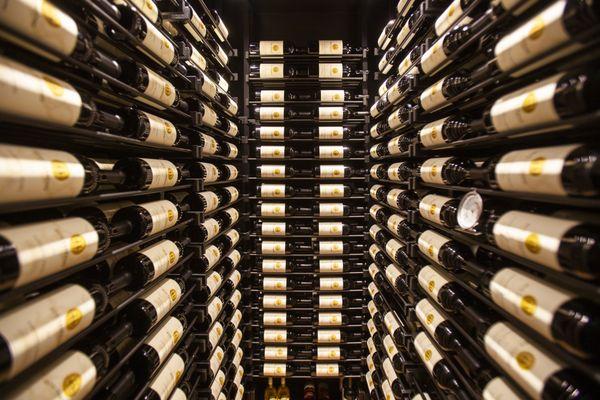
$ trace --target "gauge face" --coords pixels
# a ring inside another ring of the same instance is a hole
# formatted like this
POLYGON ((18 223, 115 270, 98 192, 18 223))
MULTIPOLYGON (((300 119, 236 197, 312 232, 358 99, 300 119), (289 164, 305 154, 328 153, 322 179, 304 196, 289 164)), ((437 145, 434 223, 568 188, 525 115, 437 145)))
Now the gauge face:
POLYGON ((477 192, 473 191, 466 194, 459 203, 457 217, 457 221, 459 226, 464 229, 471 229, 477 225, 483 212, 483 200, 477 192))

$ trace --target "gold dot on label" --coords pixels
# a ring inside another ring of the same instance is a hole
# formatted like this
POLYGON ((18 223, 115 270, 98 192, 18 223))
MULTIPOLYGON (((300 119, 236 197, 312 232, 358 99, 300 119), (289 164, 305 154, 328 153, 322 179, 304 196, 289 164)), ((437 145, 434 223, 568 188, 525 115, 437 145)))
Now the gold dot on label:
POLYGON ((70 252, 76 255, 81 254, 85 249, 87 244, 85 239, 82 235, 78 234, 76 234, 71 236, 70 241, 70 252))
POLYGON ((540 16, 536 16, 538 17, 534 18, 531 24, 528 35, 529 39, 534 40, 535 40, 541 37, 543 33, 545 28, 545 24, 544 19, 540 16))
POLYGON ((436 281, 432 280, 428 282, 428 288, 429 292, 433 292, 433 291, 435 288, 435 282, 436 281))
POLYGON ((546 159, 547 158, 541 157, 539 157, 532 160, 529 165, 529 174, 532 176, 538 176, 542 175, 546 159))
POLYGON ((63 161, 59 160, 52 160, 50 164, 51 172, 52 176, 56 179, 60 181, 64 181, 70 177, 70 171, 67 163, 63 161))
POLYGON ((431 358, 433 353, 431 353, 433 352, 429 349, 425 351, 424 354, 425 361, 429 361, 431 358))
POLYGON ((524 243, 526 248, 532 253, 537 254, 542 250, 541 243, 540 239, 538 234, 534 233, 530 233, 525 239, 524 243))
POLYGON ((63 380, 62 385, 62 389, 63 393, 66 397, 71 398, 75 396, 79 391, 81 387, 82 382, 82 378, 80 374, 76 373, 71 373, 66 376, 63 380))
POLYGON ((535 356, 531 353, 526 351, 522 351, 516 355, 515 359, 520 368, 526 370, 530 370, 533 366, 535 362, 535 356))
POLYGON ((530 93, 526 95, 521 106, 522 111, 526 113, 531 113, 536 110, 537 104, 537 98, 535 92, 530 92, 530 93))
POLYGON ((175 289, 171 289, 169 292, 170 298, 172 301, 176 301, 178 296, 177 291, 175 289))
POLYGON ((522 311, 526 314, 530 316, 534 314, 537 308, 537 301, 534 296, 529 295, 525 295, 527 296, 523 296, 520 303, 520 307, 522 311))

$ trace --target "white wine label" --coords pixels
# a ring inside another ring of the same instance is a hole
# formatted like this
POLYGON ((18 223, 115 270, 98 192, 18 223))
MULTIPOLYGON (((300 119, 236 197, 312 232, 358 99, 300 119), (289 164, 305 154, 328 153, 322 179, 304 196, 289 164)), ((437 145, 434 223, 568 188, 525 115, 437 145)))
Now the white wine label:
POLYGON ((449 61, 444 51, 443 47, 443 43, 447 34, 441 37, 434 43, 432 47, 427 50, 422 56, 420 62, 421 68, 426 75, 431 75, 438 70, 445 66, 449 61))
MULTIPOLYGON (((217 86, 204 72, 200 72, 203 78, 202 82, 201 91, 206 94, 209 98, 214 99, 216 96, 218 92, 217 86)), ((237 112, 237 105, 235 109, 237 112)))
POLYGON ((179 214, 175 204, 168 200, 161 200, 137 205, 145 210, 150 214, 152 221, 152 228, 148 234, 149 236, 169 228, 175 225, 179 218, 179 214))
POLYGON ((388 357, 393 358, 397 353, 398 355, 398 350, 393 340, 389 334, 383 338, 383 343, 388 357))
POLYGON ((264 184, 264 183, 260 185, 260 194, 262 197, 277 198, 281 198, 285 197, 286 188, 286 184, 264 184))
POLYGON ((321 326, 338 326, 342 324, 343 320, 342 314, 336 312, 332 313, 328 313, 320 312, 318 315, 318 325, 321 326))
POLYGON ((214 321, 222 309, 223 305, 222 301, 219 297, 215 297, 209 304, 207 307, 207 312, 209 316, 210 316, 212 321, 214 321))
POLYGON ((264 329, 263 339, 265 343, 285 343, 287 340, 287 330, 283 329, 264 329))
POLYGON ((398 378, 391 361, 390 359, 386 357, 382 364, 383 369, 386 376, 389 382, 393 382, 397 380, 398 378))
POLYGON ((218 147, 218 144, 216 140, 210 136, 200 133, 200 135, 198 135, 202 138, 203 144, 203 145, 201 149, 202 154, 214 155, 217 151, 218 147))
MULTIPOLYGON (((190 7, 191 13, 192 15, 189 23, 184 23, 184 26, 189 33, 198 41, 201 40, 201 37, 205 37, 207 32, 206 26, 200 18, 192 7, 190 7)), ((137 0, 140 1, 142 0, 137 0)))
POLYGON ((369 333, 371 337, 376 336, 374 335, 378 333, 378 331, 376 327, 372 318, 367 321, 367 326, 369 333))
POLYGON ((428 370, 432 374, 435 366, 439 361, 443 360, 443 358, 439 351, 429 338, 424 332, 420 332, 415 338, 414 343, 415 348, 418 354, 428 370))
POLYGON ((343 54, 343 40, 319 40, 319 55, 338 55, 343 54))
POLYGON ((343 76, 343 67, 342 63, 319 63, 319 78, 326 78, 341 79, 343 76))
POLYGON ((199 196, 203 198, 206 203, 206 211, 211 211, 217 208, 219 203, 219 199, 217 195, 214 192, 210 191, 204 191, 206 192, 202 192, 198 193, 199 196))
POLYGON ((285 203, 265 203, 261 204, 261 215, 264 216, 281 216, 281 217, 285 216, 285 203))
POLYGON ((88 355, 80 351, 68 351, 57 359, 31 377, 27 385, 18 385, 16 390, 6 394, 7 398, 14 399, 25 400, 51 398, 58 399, 80 400, 84 398, 91 392, 98 377, 98 372, 94 364, 88 355), (48 396, 51 392, 54 396, 52 398, 48 396))
POLYGON ((372 225, 369 230, 369 233, 372 239, 375 240, 376 238, 377 233, 378 233, 383 230, 382 229, 382 228, 377 225, 372 225))
POLYGON ((549 63, 565 55, 581 49, 583 45, 573 40, 565 24, 565 10, 568 4, 567 0, 561 0, 554 3, 502 38, 497 44, 494 49, 497 65, 503 72, 521 65, 525 63, 533 65, 527 65, 524 71, 519 71, 513 76, 519 76, 549 63), (555 51, 552 55, 544 57, 538 57, 550 50, 570 41, 568 46, 555 51))
POLYGON ((378 314, 378 310, 377 307, 373 301, 374 300, 369 300, 368 305, 368 310, 372 319, 378 314))
POLYGON ((398 214, 391 214, 387 221, 387 227, 393 232, 397 234, 399 233, 399 231, 400 225, 407 219, 402 216, 398 214))
POLYGON ((421 178, 424 182, 441 184, 445 184, 442 174, 442 172, 446 162, 453 157, 441 157, 439 158, 431 158, 424 161, 421 166, 419 172, 421 178))
POLYGON ((171 240, 163 240, 139 252, 139 253, 147 257, 151 261, 153 268, 153 275, 151 280, 156 279, 176 264, 180 258, 180 251, 178 246, 171 240))
POLYGON ((319 241, 319 254, 324 255, 336 255, 343 254, 344 246, 342 241, 319 241))
POLYGON ((214 165, 209 163, 202 162, 199 164, 201 164, 205 171, 204 182, 214 182, 218 180, 219 178, 219 172, 218 168, 214 165))
POLYGON ((262 222, 261 231, 262 235, 271 236, 285 236, 286 232, 286 222, 262 222))
POLYGON ((371 263, 368 268, 368 271, 373 280, 375 280, 375 278, 380 271, 378 267, 375 263, 371 263))
POLYGON ((569 154, 582 145, 579 144, 536 148, 512 151, 504 155, 498 162, 495 168, 495 174, 498 185, 502 190, 509 191, 529 192, 565 196, 569 195, 562 184, 562 172, 569 154))
POLYGON ((287 322, 287 313, 265 312, 263 315, 263 324, 267 326, 285 326, 287 322))
POLYGON ((317 348, 317 360, 321 361, 336 360, 341 360, 341 354, 340 347, 334 346, 328 346, 324 347, 319 345, 317 348))
POLYGON ((241 259, 241 253, 236 249, 229 254, 228 258, 230 258, 234 267, 237 266, 237 265, 241 259))
POLYGON ((264 350, 264 360, 274 360, 278 361, 287 360, 288 355, 288 351, 287 347, 283 346, 266 346, 264 350))
POLYGON ((160 102, 161 104, 156 103, 141 96, 134 98, 137 100, 160 110, 165 110, 164 103, 169 107, 173 105, 177 97, 177 93, 175 87, 168 81, 153 71, 145 67, 143 67, 147 73, 148 77, 148 83, 143 93, 147 96, 160 102))
POLYGON ((284 241, 264 241, 261 245, 261 253, 264 254, 279 254, 277 255, 285 254, 286 250, 286 242, 284 241))
POLYGON ((287 263, 285 259, 278 260, 274 259, 266 259, 262 261, 262 271, 266 273, 274 273, 285 272, 286 270, 286 265, 287 263))
POLYGON ((240 301, 241 301, 242 295, 240 291, 236 289, 232 295, 230 299, 230 302, 236 307, 238 306, 240 301))
POLYGON ((486 351, 500 366, 510 376, 533 398, 537 399, 542 398, 542 394, 547 381, 551 376, 565 367, 550 355, 544 352, 532 344, 520 333, 504 322, 498 322, 489 329, 484 338, 484 346, 486 351))
POLYGON ((343 234, 343 222, 319 222, 318 229, 318 234, 321 236, 339 236, 343 234))
POLYGON ((241 330, 237 329, 236 328, 236 333, 235 333, 233 338, 231 342, 235 347, 239 347, 240 344, 243 337, 243 334, 241 330))
POLYGON ((443 93, 443 85, 446 78, 443 78, 434 84, 423 91, 420 96, 420 101, 421 105, 425 111, 431 111, 439 108, 446 103, 447 103, 447 99, 443 93))
POLYGON ((225 381, 225 373, 221 370, 219 370, 212 383, 210 387, 211 393, 214 399, 221 400, 220 397, 219 399, 221 389, 225 381))
POLYGON ((287 299, 286 295, 264 295, 263 302, 263 306, 266 310, 267 308, 271 309, 286 309, 287 299))
POLYGON ((319 158, 322 159, 339 159, 344 158, 344 146, 338 145, 340 146, 335 146, 330 145, 326 146, 319 146, 319 158))
POLYGON ((343 216, 344 214, 344 207, 342 203, 319 203, 319 215, 322 216, 343 216))
POLYGON ((175 280, 168 278, 156 287, 145 293, 140 298, 151 304, 155 309, 157 318, 155 322, 159 321, 176 305, 180 298, 182 293, 181 288, 175 280))
POLYGON ((385 269, 385 274, 388 280, 391 284, 395 286, 397 281, 404 273, 393 264, 389 264, 385 269))
POLYGON ((428 220, 439 224, 443 224, 440 214, 443 206, 447 203, 453 199, 448 197, 434 194, 430 194, 423 197, 419 203, 419 212, 422 217, 428 220))
POLYGON ((229 192, 229 193, 231 197, 230 203, 236 201, 239 197, 239 193, 238 189, 232 186, 228 186, 222 189, 226 190, 225 191, 229 192))
POLYGON ((215 293, 216 291, 220 286, 222 282, 222 277, 219 273, 215 271, 210 274, 206 279, 206 285, 208 288, 211 295, 215 293))
POLYGON ((167 160, 157 159, 139 158, 142 160, 150 167, 152 174, 152 179, 147 189, 153 189, 157 188, 170 187, 174 186, 178 182, 179 174, 177 167, 171 162, 167 160))
POLYGON ((218 247, 214 246, 216 245, 211 245, 206 249, 204 254, 203 255, 204 257, 207 261, 207 269, 209 269, 213 267, 221 257, 221 252, 218 247))
POLYGON ((386 400, 392 400, 395 398, 394 395, 393 391, 390 384, 388 380, 384 380, 381 387, 382 387, 382 391, 386 400))
POLYGON ((326 330, 318 329, 317 332, 317 343, 339 343, 341 340, 341 331, 339 330, 326 330))
POLYGON ((275 377, 285 377, 287 368, 285 363, 279 364, 265 363, 263 366, 263 374, 264 376, 275 377))
POLYGON ((319 196, 326 198, 336 198, 344 196, 344 184, 319 184, 319 196))
POLYGON ((259 129, 260 139, 265 140, 284 140, 284 135, 285 129, 283 126, 279 127, 265 126, 261 126, 259 129))
POLYGON ((226 65, 227 63, 228 65, 229 57, 222 48, 218 45, 217 46, 217 54, 218 58, 226 65))
POLYGON ((283 277, 264 277, 263 280, 263 290, 266 291, 273 291, 286 290, 287 288, 287 278, 283 277))
POLYGON ((343 306, 343 296, 341 295, 320 295, 319 298, 319 308, 324 309, 333 309, 342 308, 343 306))
POLYGON ((230 177, 229 175, 228 181, 230 181, 238 178, 238 169, 234 165, 226 164, 225 164, 222 166, 228 170, 230 177))
MULTIPOLYGON (((464 11, 461 6, 462 0, 454 0, 444 11, 436 20, 434 25, 436 34, 438 37, 443 35, 445 31, 449 28, 463 15, 464 11)), ((461 20, 459 24, 461 26, 469 23, 473 20, 468 16, 464 16, 461 20)))
POLYGON ((284 41, 259 41, 259 55, 284 55, 284 41))
POLYGON ((12 362, 9 369, 4 372, 2 378, 9 379, 34 363, 55 348, 88 327, 95 318, 95 301, 87 290, 79 285, 69 284, 9 310, 0 317, 0 334, 8 345, 9 357, 12 362))
POLYGON ((342 126, 329 126, 325 127, 321 126, 318 128, 319 136, 319 140, 338 140, 343 139, 343 135, 344 129, 342 126))
POLYGON ((391 206, 397 209, 399 209, 398 204, 398 199, 401 198, 401 194, 407 191, 403 189, 394 188, 389 191, 386 197, 387 203, 391 206))
POLYGON ((397 136, 389 141, 387 145, 388 150, 390 154, 399 154, 403 152, 402 147, 401 149, 402 144, 403 136, 397 136))
POLYGON ((264 145, 260 147, 260 153, 259 151, 260 158, 273 159, 281 159, 285 157, 285 146, 264 146, 264 145))
POLYGON ((231 219, 232 223, 234 223, 239 220, 239 211, 235 208, 229 208, 225 210, 224 209, 224 213, 228 214, 230 219, 231 219))
POLYGON ((366 358, 366 361, 368 369, 371 371, 375 370, 375 366, 373 361, 373 357, 372 354, 368 354, 366 358))
POLYGON ((218 119, 217 113, 216 113, 214 109, 213 109, 205 103, 202 102, 204 112, 203 112, 201 120, 204 125, 212 126, 216 126, 218 119))
POLYGON ((321 90, 320 93, 320 98, 321 102, 343 102, 345 98, 345 95, 344 90, 321 90))
POLYGON ((412 6, 415 0, 399 0, 396 7, 397 11, 397 13, 401 15, 402 17, 406 16, 411 9, 412 6))
MULTIPOLYGON (((411 56, 409 52, 405 57, 398 65, 397 72, 398 70, 398 76, 402 76, 406 74, 410 67, 413 63, 411 60, 411 56)), ((384 93, 388 90, 384 87, 383 89, 384 93)), ((414 71, 417 68, 413 68, 414 71)), ((382 95, 380 92, 380 96, 382 95)))
MULTIPOLYGON (((188 400, 188 398, 185 392, 178 387, 176 387, 173 391, 168 400, 188 400)), ((213 372, 216 373, 216 371, 213 372)))
POLYGON ((239 232, 235 229, 232 229, 224 235, 227 237, 228 237, 232 244, 233 247, 239 240, 240 238, 240 236, 239 232))
POLYGON ((340 277, 331 278, 327 278, 321 277, 319 283, 320 281, 319 288, 321 290, 343 290, 344 288, 344 279, 340 277))
POLYGON ((99 240, 98 233, 88 221, 82 218, 67 218, 48 222, 34 223, 0 229, 0 236, 9 242, 16 251, 19 267, 19 275, 13 286, 18 287, 66 269, 91 259, 96 255, 99 240))
POLYGON ((368 290, 370 295, 372 299, 375 299, 376 295, 379 294, 379 290, 378 288, 374 282, 371 282, 368 286, 368 290))
POLYGON ((206 71, 207 67, 207 63, 206 59, 194 46, 190 46, 191 49, 190 62, 198 68, 203 71, 206 71))
POLYGON ((345 172, 345 165, 320 165, 319 170, 319 176, 322 178, 334 178, 332 179, 340 178, 344 178, 345 172))
POLYGON ((278 102, 283 102, 285 99, 285 91, 283 90, 261 90, 260 93, 260 101, 266 103, 273 102, 277 103, 278 102))
POLYGON ((389 333, 393 335, 398 329, 402 329, 399 321, 390 310, 389 312, 385 314, 384 319, 384 323, 389 333))
POLYGON ((167 399, 179 381, 185 369, 185 362, 179 354, 175 353, 171 355, 171 356, 160 370, 155 378, 150 382, 149 389, 154 391, 158 395, 161 400, 167 399))
POLYGON ((335 363, 317 363, 316 366, 316 376, 325 376, 327 377, 336 376, 340 375, 339 364, 335 363))
POLYGON ((119 201, 108 203, 98 204, 96 207, 101 211, 107 221, 110 222, 117 211, 123 208, 128 207, 135 205, 136 204, 128 200, 119 201))
POLYGON ((379 168, 384 167, 384 164, 375 164, 371 166, 369 172, 371 177, 375 179, 379 179, 378 178, 377 172, 379 168))
POLYGON ((174 317, 170 317, 165 321, 148 337, 144 343, 154 349, 158 355, 159 359, 159 364, 162 364, 168 355, 178 342, 182 335, 184 330, 184 327, 178 319, 174 317))
POLYGON ((367 344, 368 350, 370 354, 369 355, 371 356, 376 353, 377 353, 377 350, 374 343, 373 339, 370 336, 367 340, 367 344))
POLYGON ((209 331, 208 334, 209 341, 212 347, 215 347, 218 342, 220 339, 223 332, 223 327, 222 325, 218 320, 209 331))
POLYGON ((390 239, 386 244, 385 248, 386 252, 390 257, 395 258, 398 252, 404 249, 405 245, 395 239, 390 239))
POLYGON ((242 312, 238 309, 236 309, 236 310, 232 316, 230 322, 237 328, 242 320, 243 316, 242 312))
POLYGON ((439 264, 443 264, 439 257, 439 253, 442 247, 447 243, 452 240, 432 230, 426 230, 419 236, 418 243, 418 247, 422 254, 426 256, 439 264))
POLYGON ((273 64, 267 63, 261 63, 259 68, 259 77, 262 79, 276 79, 284 77, 284 64, 282 63, 273 64))
MULTIPOLYGON (((245 392, 244 386, 240 384, 237 384, 238 388, 238 390, 234 400, 242 400, 245 392)), ((241 377, 240 380, 241 382, 241 377)), ((243 377, 243 374, 242 375, 243 377)))
POLYGON ((397 181, 401 181, 401 178, 398 173, 402 165, 406 163, 402 162, 396 162, 398 163, 394 163, 389 166, 387 171, 388 177, 391 180, 397 181))
POLYGON ((494 275, 490 283, 490 291, 493 301, 505 310, 548 338, 552 341, 552 323, 558 309, 565 303, 575 297, 575 295, 552 285, 545 283, 540 279, 513 268, 504 268, 494 275))
POLYGON ((241 281, 241 274, 238 270, 234 270, 231 274, 228 280, 232 282, 234 287, 236 287, 238 286, 240 281, 241 281))
POLYGON ((403 90, 401 84, 400 86, 401 81, 399 81, 391 87, 388 91, 387 93, 387 97, 389 101, 391 104, 395 104, 405 97, 405 93, 401 90, 403 90))
POLYGON ((324 120, 328 121, 329 120, 333 120, 340 121, 342 120, 344 116, 344 112, 343 107, 319 107, 319 119, 320 121, 324 120))
POLYGON ((570 229, 581 223, 577 221, 557 218, 541 215, 516 211, 511 211, 502 215, 494 225, 493 230, 494 238, 498 247, 517 255, 557 270, 562 270, 558 255, 558 251, 563 237, 570 229))
POLYGON ((415 309, 417 316, 427 331, 433 336, 439 324, 447 320, 442 314, 440 314, 430 301, 426 298, 424 298, 416 305, 415 309))
POLYGON ((260 168, 260 176, 263 178, 286 178, 285 165, 261 165, 260 168))
MULTIPOLYGON (((167 37, 158 30, 155 25, 142 16, 143 20, 145 21, 146 29, 145 35, 141 41, 141 43, 152 53, 148 56, 155 56, 166 63, 171 64, 175 57, 175 49, 174 44, 167 39, 167 37)), ((142 52, 147 54, 146 50, 141 47, 136 47, 142 52)))
POLYGON ((565 73, 560 73, 551 77, 536 83, 529 85, 522 89, 508 94, 495 101, 491 109, 491 120, 494 127, 498 132, 502 132, 517 129, 521 130, 533 125, 561 120, 554 106, 554 96, 558 82, 565 73))
POLYGON ((369 247, 369 253, 372 259, 375 260, 376 258, 376 256, 380 251, 377 245, 373 244, 369 247))
POLYGON ((238 135, 239 131, 239 129, 237 125, 230 121, 228 121, 229 123, 229 127, 226 133, 228 136, 235 137, 238 135))
POLYGON ((68 83, 6 58, 0 56, 0 91, 5 94, 0 97, 0 110, 4 113, 67 126, 72 126, 76 124, 79 118, 82 104, 82 100, 78 92, 68 83))
MULTIPOLYGON (((369 153, 371 157, 371 158, 375 159, 379 158, 378 150, 379 146, 380 145, 374 145, 370 147, 369 153)), ((372 126, 370 132, 371 130, 371 135, 372 137, 376 137, 379 135, 373 135, 373 131, 374 133, 375 131, 376 126, 372 126)))
POLYGON ((512 387, 510 387, 504 379, 500 377, 496 377, 488 382, 484 388, 482 394, 483 400, 501 400, 518 399, 522 399, 522 397, 516 393, 512 387))
POLYGON ((403 120, 401 113, 400 114, 401 109, 399 109, 395 111, 388 117, 388 123, 390 128, 393 129, 397 129, 405 125, 408 121, 403 120))
POLYGON ((366 374, 366 380, 369 392, 370 393, 372 397, 375 390, 375 388, 373 379, 371 371, 367 371, 366 374))
POLYGON ((443 128, 444 124, 448 119, 450 117, 445 117, 447 118, 440 119, 430 123, 421 128, 419 132, 419 137, 421 144, 425 147, 429 147, 437 145, 447 143, 442 133, 443 128))
POLYGON ((377 213, 381 210, 384 210, 383 206, 377 205, 379 204, 375 204, 371 206, 369 211, 370 215, 373 219, 373 220, 377 220, 376 217, 377 213))
POLYGON ((319 271, 322 273, 332 273, 343 272, 344 268, 343 267, 343 260, 319 260, 319 271))
POLYGON ((433 299, 437 302, 439 290, 450 281, 443 276, 431 266, 425 266, 419 271, 418 276, 418 280, 420 285, 426 292, 430 294, 433 299))
POLYGON ((403 27, 401 29, 396 36, 396 42, 399 47, 403 49, 405 46, 403 43, 407 37, 408 37, 411 32, 411 27, 409 23, 409 20, 407 20, 403 27))
MULTIPOLYGON (((167 120, 146 112, 140 111, 149 121, 149 130, 147 138, 146 136, 145 142, 168 146, 173 146, 177 139, 177 129, 171 122, 167 120)), ((216 149, 216 141, 215 143, 215 151, 216 149)))

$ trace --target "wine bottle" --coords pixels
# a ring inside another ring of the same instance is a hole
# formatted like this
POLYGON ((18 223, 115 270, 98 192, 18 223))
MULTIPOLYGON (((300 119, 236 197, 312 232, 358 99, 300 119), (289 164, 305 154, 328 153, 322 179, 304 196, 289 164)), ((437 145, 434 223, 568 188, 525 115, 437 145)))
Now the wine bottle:
POLYGON ((361 225, 345 224, 341 222, 313 222, 313 231, 318 233, 319 236, 335 236, 346 235, 352 233, 362 233, 364 227, 361 225))
POLYGON ((254 55, 268 56, 279 55, 284 55, 293 54, 297 53, 300 49, 295 46, 293 42, 287 41, 261 41, 257 42, 250 42, 249 47, 249 54, 254 55))
POLYGON ((370 108, 370 115, 375 118, 391 106, 396 104, 403 100, 412 90, 412 82, 415 78, 415 75, 407 74, 398 79, 370 108))
POLYGON ((113 173, 120 173, 123 177, 118 185, 124 188, 130 189, 145 190, 175 186, 183 179, 189 177, 189 171, 182 167, 175 164, 170 161, 161 159, 137 158, 130 157, 118 160, 113 167, 113 173))
POLYGON ((280 159, 293 158, 312 157, 312 151, 308 150, 297 150, 293 148, 286 146, 267 146, 263 145, 256 148, 256 154, 258 158, 265 159, 280 159))
POLYGON ((451 228, 457 227, 457 219, 459 199, 433 194, 428 194, 419 200, 419 214, 424 218, 435 223, 451 228))
POLYGON ((319 309, 344 309, 348 307, 360 307, 361 303, 361 300, 356 298, 350 298, 340 295, 326 294, 328 295, 318 295, 318 305, 319 309))
POLYGON ((220 155, 229 159, 235 159, 238 157, 239 151, 238 147, 235 145, 231 143, 227 142, 223 142, 219 148, 218 155, 220 155))
POLYGON ((411 112, 414 107, 408 104, 393 110, 388 117, 386 123, 387 121, 388 130, 399 131, 409 126, 411 117, 411 112))
POLYGON ((179 205, 167 200, 156 201, 138 204, 123 208, 115 213, 111 226, 113 231, 112 236, 128 242, 132 242, 155 234, 170 228, 177 224, 181 217, 181 212, 186 211, 189 206, 185 205, 178 207, 179 205))
POLYGON ((389 180, 401 182, 406 182, 412 175, 412 167, 410 162, 395 162, 397 163, 390 164, 387 169, 387 176, 389 180))
POLYGON ((370 187, 369 192, 371 198, 378 201, 382 202, 386 201, 389 190, 386 186, 379 184, 375 184, 370 187))
POLYGON ((382 367, 384 374, 387 379, 387 383, 389 386, 388 392, 391 388, 391 392, 396 396, 400 396, 402 392, 403 387, 401 382, 394 368, 391 360, 387 357, 385 357, 382 363, 382 367))
POLYGON ((345 158, 363 156, 363 151, 356 149, 352 149, 346 146, 340 145, 319 145, 314 147, 314 151, 315 157, 319 159, 340 159, 345 158))
POLYGON ((263 307, 266 309, 277 309, 304 308, 312 306, 312 298, 308 298, 296 295, 287 295, 259 294, 258 298, 261 302, 263 307))
POLYGON ((317 216, 322 217, 332 217, 347 216, 351 214, 364 213, 364 207, 358 206, 349 206, 342 203, 320 203, 312 207, 313 211, 317 216))
POLYGON ((144 142, 154 144, 166 146, 177 146, 181 144, 188 144, 189 138, 176 128, 174 124, 168 120, 147 112, 133 108, 126 108, 123 113, 123 117, 124 121, 123 128, 119 133, 125 136, 135 138, 144 142))
POLYGON ((457 271, 464 270, 468 271, 479 270, 479 266, 473 266, 472 262, 474 258, 472 253, 468 246, 440 234, 433 230, 426 230, 421 233, 417 239, 418 248, 421 253, 438 264, 442 265, 446 269, 450 271, 457 271))
POLYGON ((377 245, 373 244, 369 247, 369 253, 371 257, 376 264, 380 266, 384 266, 387 262, 387 258, 377 245))
POLYGON ((417 193, 411 190, 408 190, 396 188, 392 188, 388 190, 385 198, 386 202, 392 207, 396 209, 405 211, 417 209, 419 202, 419 197, 417 193))
POLYGON ((265 277, 259 280, 258 285, 262 287, 263 292, 275 291, 300 290, 310 290, 314 283, 312 279, 304 278, 282 277, 265 277))
POLYGON ((385 224, 391 214, 386 208, 380 205, 376 204, 375 204, 370 207, 369 212, 371 217, 377 222, 381 224, 385 224))
POLYGON ((373 145, 369 150, 370 157, 373 159, 378 159, 383 157, 390 156, 389 151, 386 143, 380 143, 373 145))
POLYGON ((396 20, 394 19, 390 19, 382 31, 379 36, 377 42, 378 45, 381 50, 386 50, 390 43, 391 43, 392 37, 393 37, 392 32, 394 28, 396 20))
POLYGON ((438 158, 431 158, 424 161, 416 168, 415 175, 425 182, 444 185, 458 185, 470 179, 470 172, 475 166, 474 160, 457 157, 440 157, 438 158))
POLYGON ((370 176, 374 179, 384 180, 387 179, 387 167, 385 164, 377 163, 379 164, 374 164, 370 167, 369 172, 370 176))
POLYGON ((461 18, 459 24, 463 25, 471 23, 476 17, 486 10, 488 5, 485 3, 478 3, 474 8, 468 9, 476 2, 472 0, 454 0, 448 6, 437 18, 434 24, 435 32, 438 37, 440 37, 461 18))
POLYGON ((314 247, 318 254, 323 255, 336 255, 347 254, 355 252, 359 252, 363 251, 364 245, 360 243, 348 243, 341 240, 333 241, 329 241, 321 240, 316 243, 314 243, 314 247))
POLYGON ((298 234, 312 234, 312 227, 282 222, 258 222, 255 227, 257 232, 259 232, 265 236, 282 236, 298 234))
POLYGON ((323 198, 345 198, 350 197, 354 194, 360 194, 362 189, 342 184, 325 184, 322 183, 314 185, 313 190, 314 194, 318 197, 323 198))
POLYGON ((256 207, 257 213, 263 217, 281 217, 299 215, 305 215, 312 214, 312 210, 309 208, 293 206, 289 204, 283 203, 267 203, 259 202, 256 207))
POLYGON ((181 355, 175 351, 167 360, 155 376, 149 383, 149 385, 142 397, 143 400, 158 400, 169 397, 171 393, 175 388, 184 372, 187 366, 192 361, 187 357, 181 355))
POLYGON ((341 164, 336 164, 332 165, 319 165, 314 167, 314 176, 323 179, 336 179, 347 178, 355 176, 360 176, 364 174, 364 170, 341 164))
POLYGON ((452 98, 467 90, 471 84, 471 80, 469 76, 462 72, 455 72, 441 79, 437 82, 423 91, 419 97, 418 103, 421 110, 425 112, 433 112, 451 105, 452 98))
POLYGON ((298 169, 288 165, 283 164, 279 164, 271 165, 262 164, 257 166, 257 177, 264 178, 279 178, 302 177, 307 177, 312 176, 312 171, 308 169, 298 169))
POLYGON ((397 54, 396 48, 397 47, 393 46, 386 51, 380 59, 379 63, 378 64, 378 69, 382 74, 387 75, 393 66, 393 62, 394 58, 397 54))
POLYGON ((464 117, 458 117, 452 116, 437 120, 427 124, 420 129, 418 133, 418 139, 420 144, 426 148, 453 142, 461 139, 465 139, 474 136, 477 130, 474 125, 473 122, 464 117))
POLYGON ((220 164, 222 165, 217 165, 217 168, 219 172, 219 178, 224 181, 231 181, 237 179, 239 174, 239 170, 237 166, 229 164, 220 164))
POLYGON ((301 253, 311 253, 313 248, 309 245, 291 242, 289 241, 282 241, 264 240, 260 239, 256 242, 260 244, 260 253, 266 255, 279 255, 301 253))
POLYGON ((277 184, 269 183, 260 183, 257 188, 257 196, 265 198, 282 198, 296 196, 311 196, 314 192, 309 188, 298 188, 287 185, 283 183, 275 183, 277 184))
POLYGON ((276 377, 309 376, 311 372, 310 364, 290 363, 268 363, 264 362, 261 370, 256 373, 261 374, 266 377, 276 377))
POLYGON ((292 327, 296 325, 309 325, 313 323, 313 317, 299 312, 288 313, 282 312, 265 312, 261 321, 264 326, 285 326, 292 327))
POLYGON ((358 48, 353 47, 347 43, 345 43, 341 40, 319 40, 317 41, 309 41, 307 50, 308 54, 331 55, 347 54, 358 53, 362 53, 362 48, 358 47, 358 48))

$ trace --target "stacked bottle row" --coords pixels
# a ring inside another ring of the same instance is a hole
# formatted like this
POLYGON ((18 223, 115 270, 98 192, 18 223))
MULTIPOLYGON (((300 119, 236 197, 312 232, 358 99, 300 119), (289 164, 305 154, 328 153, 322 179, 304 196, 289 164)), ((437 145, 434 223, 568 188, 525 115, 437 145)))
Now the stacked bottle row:
POLYGON ((461 398, 587 398, 599 390, 597 353, 592 342, 600 316, 594 260, 599 253, 600 230, 594 214, 598 208, 598 151, 586 127, 595 119, 596 56, 574 60, 573 53, 591 47, 591 35, 598 26, 597 6, 568 1, 540 2, 495 2, 458 0, 451 2, 398 2, 398 14, 383 30, 378 45, 386 51, 378 66, 384 76, 397 69, 379 88, 380 97, 372 106, 370 136, 377 141, 370 149, 371 240, 373 295, 370 353, 372 360, 366 386, 374 393, 390 389, 397 398, 402 392, 431 398, 451 395, 461 398), (400 373, 381 335, 390 334, 389 344, 396 338, 384 318, 389 307, 396 312, 398 337, 394 343, 403 355, 400 364, 429 371, 429 379, 415 373, 419 378, 394 387, 395 375, 400 373))
POLYGON ((0 332, 3 358, 0 376, 3 396, 10 399, 91 398, 195 399, 208 378, 210 347, 221 343, 226 377, 214 398, 241 398, 244 392, 240 323, 246 311, 240 307, 240 247, 237 175, 237 105, 227 90, 229 78, 227 29, 219 17, 201 1, 191 4, 183 0, 157 3, 148 1, 44 2, 34 6, 27 1, 18 0, 0 10, 2 87, 7 95, 0 101, 3 135, 0 151, 1 222, 0 332), (221 324, 221 342, 215 340, 214 326, 221 324))
POLYGON ((256 144, 254 153, 250 154, 251 181, 256 182, 249 198, 255 202, 252 239, 254 263, 252 291, 256 312, 253 319, 254 329, 253 367, 255 377, 322 378, 338 378, 360 374, 361 359, 362 317, 361 299, 364 287, 361 276, 364 232, 365 199, 364 138, 365 94, 361 89, 363 56, 339 40, 322 40, 303 49, 291 43, 276 41, 250 43, 250 83, 254 116, 250 142, 256 144))

